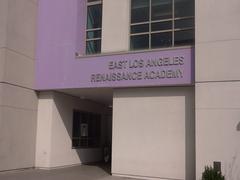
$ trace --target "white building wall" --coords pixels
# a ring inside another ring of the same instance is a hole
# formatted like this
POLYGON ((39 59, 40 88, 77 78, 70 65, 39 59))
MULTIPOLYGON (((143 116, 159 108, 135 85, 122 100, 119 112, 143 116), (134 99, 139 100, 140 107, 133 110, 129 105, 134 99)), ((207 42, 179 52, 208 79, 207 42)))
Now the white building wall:
POLYGON ((196 85, 196 119, 197 117, 196 126, 196 137, 197 172, 199 179, 203 170, 205 165, 213 165, 213 161, 220 161, 222 164, 222 171, 225 176, 226 174, 226 180, 238 180, 240 177, 240 140, 239 142, 240 134, 240 119, 239 121, 240 113, 240 98, 239 94, 240 90, 240 83, 232 82, 213 82, 211 83, 204 83, 200 85, 196 85))
POLYGON ((53 103, 54 105, 53 98, 53 93, 43 92, 41 92, 38 97, 39 98, 38 102, 37 127, 36 147, 35 167, 50 167, 51 144, 51 137, 52 135, 51 130, 52 126, 53 110, 53 103))
POLYGON ((113 52, 128 51, 129 47, 129 39, 130 17, 130 0, 103 0, 103 8, 102 29, 102 52, 104 53, 113 52))
MULTIPOLYGON (((72 149, 72 133, 73 111, 75 109, 91 112, 96 112, 104 115, 107 113, 107 109, 102 105, 87 101, 79 100, 81 99, 60 93, 52 92, 42 92, 39 97, 38 116, 37 143, 36 163, 36 167, 41 168, 51 168, 93 162, 100 161, 102 158, 102 148, 80 149, 72 149)), ((102 119, 103 124, 107 119, 102 119)), ((103 127, 102 132, 107 132, 103 127)))
POLYGON ((37 96, 33 90, 34 76, 35 46, 36 15, 37 7, 36 0, 0 0, 0 171, 23 168, 33 167, 35 159, 36 120, 37 118, 37 96))
POLYGON ((196 65, 196 162, 197 180, 199 180, 206 165, 213 165, 213 161, 220 161, 222 164, 222 172, 226 176, 226 180, 236 180, 240 179, 240 145, 239 141, 240 135, 240 110, 239 97, 240 99, 239 88, 240 73, 239 68, 240 63, 239 59, 240 35, 240 24, 238 23, 240 15, 240 0, 231 0, 227 1, 221 0, 202 0, 200 1, 195 1, 196 9, 196 65))
POLYGON ((1 0, 0 3, 0 21, 1 25, 0 32, 0 48, 6 47, 5 46, 6 42, 7 22, 8 5, 8 3, 7 1, 9 0, 1 0))
POLYGON ((175 179, 194 180, 195 151, 194 148, 195 144, 194 127, 194 93, 193 88, 163 87, 162 88, 126 89, 119 89, 114 91, 113 104, 113 124, 112 159, 112 171, 113 175, 134 177, 146 179, 156 178, 159 179, 175 179))

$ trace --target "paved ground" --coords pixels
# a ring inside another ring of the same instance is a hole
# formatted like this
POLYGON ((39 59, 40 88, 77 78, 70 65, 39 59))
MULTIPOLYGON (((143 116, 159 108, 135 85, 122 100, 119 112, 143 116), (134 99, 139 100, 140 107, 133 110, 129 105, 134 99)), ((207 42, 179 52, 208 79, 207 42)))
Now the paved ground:
POLYGON ((125 178, 115 177, 109 175, 109 169, 105 167, 101 166, 81 165, 83 166, 77 166, 73 167, 65 168, 50 170, 41 170, 31 169, 15 171, 1 172, 0 173, 0 180, 130 180, 129 178, 125 178))

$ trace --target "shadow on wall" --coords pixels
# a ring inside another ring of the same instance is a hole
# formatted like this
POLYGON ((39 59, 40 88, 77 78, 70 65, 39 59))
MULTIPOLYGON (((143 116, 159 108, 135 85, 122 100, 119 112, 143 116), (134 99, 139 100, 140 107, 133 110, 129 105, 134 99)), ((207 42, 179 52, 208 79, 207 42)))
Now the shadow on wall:
POLYGON ((191 93, 191 96, 185 96, 185 117, 186 115, 185 124, 185 143, 186 141, 185 148, 186 148, 185 152, 186 172, 186 180, 191 180, 196 179, 196 173, 195 169, 196 161, 195 153, 196 155, 195 144, 195 102, 195 98, 193 93, 191 93))
MULTIPOLYGON (((73 120, 72 122, 73 116, 73 109, 76 109, 75 108, 87 111, 98 111, 99 113, 99 104, 95 104, 92 102, 84 101, 77 98, 66 95, 55 93, 54 96, 54 101, 56 105, 57 110, 60 116, 60 120, 64 125, 68 135, 67 139, 66 136, 66 132, 65 135, 65 140, 68 139, 68 142, 62 142, 61 145, 66 147, 58 147, 58 149, 63 152, 56 154, 61 154, 61 156, 69 156, 64 158, 65 159, 70 158, 68 159, 73 159, 74 156, 78 155, 80 162, 76 162, 75 164, 81 163, 82 164, 88 164, 97 163, 94 165, 98 166, 104 170, 109 173, 109 170, 105 167, 99 164, 100 161, 102 161, 103 155, 102 147, 98 148, 94 148, 74 149, 72 148, 72 144, 69 144, 69 139, 71 142, 72 136, 72 132, 73 120)), ((53 132, 53 133, 62 134, 62 132, 54 131, 53 132)), ((61 138, 56 140, 61 141, 61 138)), ((68 165, 72 165, 70 164, 65 164, 68 165)), ((104 112, 104 107, 103 110, 104 112)))
POLYGON ((240 131, 240 121, 237 125, 236 130, 239 131, 240 131))
POLYGON ((227 180, 239 180, 240 178, 240 173, 239 169, 240 169, 239 165, 240 159, 240 154, 238 153, 236 153, 233 157, 231 163, 228 164, 227 167, 225 176, 227 180))
MULTIPOLYGON (((234 156, 233 156, 231 161, 227 164, 226 169, 225 175, 226 179, 231 180, 239 180, 240 178, 240 170, 239 172, 240 166, 239 167, 240 159, 240 153, 238 152, 236 152, 234 156)), ((240 122, 238 122, 238 124, 236 126, 236 131, 240 131, 240 122)))

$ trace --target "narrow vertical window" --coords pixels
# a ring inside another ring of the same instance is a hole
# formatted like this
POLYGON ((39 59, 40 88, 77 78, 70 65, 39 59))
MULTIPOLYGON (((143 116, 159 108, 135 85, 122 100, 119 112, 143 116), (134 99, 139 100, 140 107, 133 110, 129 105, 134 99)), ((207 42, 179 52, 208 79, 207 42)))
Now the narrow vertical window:
POLYGON ((149 0, 132 0, 131 3, 131 35, 130 40, 131 38, 130 48, 133 50, 148 49, 149 47, 149 33, 150 29, 149 28, 150 8, 149 0))
POLYGON ((87 21, 86 40, 86 54, 96 54, 101 52, 101 43, 102 25, 102 0, 88 0, 87 7, 87 21))
POLYGON ((174 42, 175 46, 187 45, 195 43, 194 42, 194 1, 192 0, 174 0, 175 4, 174 13, 175 18, 174 19, 174 27, 175 25, 174 32, 174 42))

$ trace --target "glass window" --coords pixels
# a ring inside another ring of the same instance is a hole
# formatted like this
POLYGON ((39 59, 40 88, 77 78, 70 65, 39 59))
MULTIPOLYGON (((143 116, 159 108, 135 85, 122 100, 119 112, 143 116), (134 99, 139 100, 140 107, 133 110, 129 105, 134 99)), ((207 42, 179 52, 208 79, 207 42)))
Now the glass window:
POLYGON ((185 19, 175 20, 175 29, 181 28, 179 29, 186 28, 193 28, 194 26, 194 19, 192 18, 188 18, 190 19, 185 19))
POLYGON ((130 49, 133 50, 145 49, 167 47, 171 47, 185 45, 192 45, 194 42, 194 0, 132 0, 131 11, 131 26, 130 49))
POLYGON ((103 0, 88 0, 89 4, 91 2, 98 2, 103 0))
POLYGON ((87 21, 87 29, 101 28, 102 24, 102 8, 101 4, 97 4, 99 5, 94 5, 88 6, 87 21))
POLYGON ((140 24, 142 25, 137 25, 131 26, 131 32, 132 34, 137 33, 149 32, 149 24, 140 24))
POLYGON ((172 24, 173 26, 172 21, 165 21, 163 22, 152 23, 151 30, 154 31, 171 30, 172 30, 172 24))
POLYGON ((176 46, 178 46, 192 44, 194 43, 194 31, 192 30, 186 30, 182 31, 177 31, 173 34, 175 34, 175 42, 174 42, 176 46))
POLYGON ((194 0, 174 0, 175 4, 175 17, 179 17, 194 16, 194 0))
POLYGON ((154 20, 160 20, 172 18, 173 15, 172 10, 172 0, 151 0, 152 3, 151 8, 151 19, 154 20))
POLYGON ((88 0, 87 13, 87 22, 86 39, 87 37, 86 44, 86 54, 93 54, 100 53, 101 51, 101 43, 102 25, 102 1, 100 0, 88 0))
POLYGON ((73 122, 72 141, 72 147, 75 148, 93 148, 98 147, 100 146, 101 128, 101 115, 88 112, 80 111, 74 111, 73 114, 73 122))
POLYGON ((149 47, 149 36, 147 33, 146 35, 142 35, 134 36, 131 37, 131 49, 137 50, 144 49, 148 49, 149 47))
POLYGON ((160 33, 152 34, 151 37, 151 47, 154 48, 168 47, 172 45, 172 32, 168 32, 166 33, 160 33))
POLYGON ((87 39, 100 38, 101 38, 101 30, 97 30, 93 31, 87 31, 87 39))
POLYGON ((149 11, 150 9, 149 4, 149 0, 132 0, 131 7, 131 22, 134 23, 140 22, 149 21, 149 11))
POLYGON ((94 54, 102 52, 101 51, 101 40, 90 40, 92 41, 87 41, 86 48, 87 55, 88 54, 94 54))

